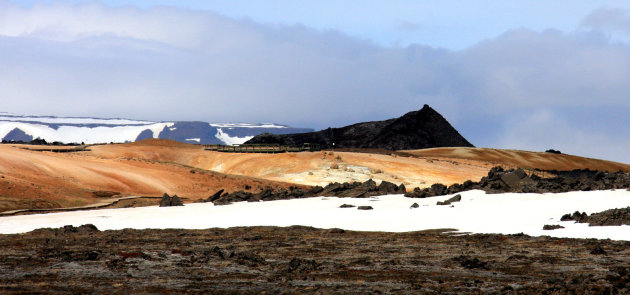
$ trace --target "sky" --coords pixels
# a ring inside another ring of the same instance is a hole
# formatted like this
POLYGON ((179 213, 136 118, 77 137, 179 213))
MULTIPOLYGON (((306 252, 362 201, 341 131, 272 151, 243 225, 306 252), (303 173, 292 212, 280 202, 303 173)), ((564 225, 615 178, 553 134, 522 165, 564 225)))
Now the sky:
POLYGON ((277 1, 207 1, 193 0, 121 1, 0 1, 0 111, 42 115, 116 117, 159 121, 192 120, 215 122, 271 122, 318 129, 396 117, 429 104, 476 146, 541 151, 552 148, 567 153, 630 163, 630 84, 630 1, 277 1))

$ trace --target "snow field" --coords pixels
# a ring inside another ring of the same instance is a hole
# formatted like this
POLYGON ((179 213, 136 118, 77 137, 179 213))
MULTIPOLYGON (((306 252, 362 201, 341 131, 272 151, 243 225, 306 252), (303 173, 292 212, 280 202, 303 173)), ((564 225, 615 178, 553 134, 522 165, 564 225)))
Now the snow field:
POLYGON ((610 191, 576 192, 553 194, 518 194, 512 193, 487 195, 481 190, 462 192, 462 201, 449 206, 437 206, 435 202, 449 199, 452 195, 421 199, 406 198, 402 195, 391 195, 360 199, 350 198, 323 197, 251 203, 244 202, 223 206, 215 206, 210 203, 187 204, 183 207, 148 207, 83 211, 4 217, 0 217, 0 233, 6 234, 27 232, 42 227, 61 227, 65 225, 80 225, 90 223, 102 230, 117 230, 127 228, 146 229, 183 228, 187 229, 222 228, 241 226, 283 226, 300 225, 321 228, 341 228, 346 230, 400 232, 447 228, 451 228, 463 233, 493 233, 510 234, 523 233, 534 236, 548 235, 556 237, 630 240, 630 226, 590 227, 586 224, 577 224, 571 221, 561 223, 560 216, 579 210, 590 214, 614 208, 630 207, 630 192, 624 190, 610 191), (374 210, 340 209, 341 204, 364 205, 372 206, 374 210), (549 231, 542 231, 544 224, 560 224, 566 228, 549 231), (410 209, 412 203, 418 203, 420 208, 410 209))

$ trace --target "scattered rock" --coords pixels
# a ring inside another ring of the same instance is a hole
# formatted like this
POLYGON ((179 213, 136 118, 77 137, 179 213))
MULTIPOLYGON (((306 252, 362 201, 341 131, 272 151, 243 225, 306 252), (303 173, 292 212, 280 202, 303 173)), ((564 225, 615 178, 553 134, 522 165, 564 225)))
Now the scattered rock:
POLYGON ((458 193, 464 191, 475 189, 483 190, 488 193, 503 193, 507 192, 526 193, 556 193, 572 191, 607 190, 611 189, 630 188, 630 173, 620 172, 606 172, 589 170, 555 171, 543 171, 555 176, 548 178, 542 178, 533 173, 530 177, 523 169, 504 170, 502 167, 498 166, 490 169, 487 176, 482 178, 479 182, 475 182, 468 180, 462 184, 454 184, 445 189, 444 185, 440 184, 435 184, 428 188, 415 188, 411 191, 405 194, 406 197, 415 198, 423 198, 458 193))
POLYGON ((373 210, 373 207, 371 206, 358 206, 357 209, 360 210, 373 210))
POLYGON ((416 208, 420 207, 419 206, 418 203, 413 203, 410 207, 411 209, 416 208))
POLYGON ((559 225, 544 225, 543 228, 543 230, 552 230, 564 228, 566 227, 559 225))
POLYGON ((162 198, 160 202, 160 207, 180 206, 184 206, 182 200, 176 195, 175 195, 172 197, 165 193, 162 198))
POLYGON ((548 153, 557 154, 562 154, 559 150, 549 149, 544 152, 548 153))
POLYGON ((174 195, 171 199, 170 206, 184 206, 182 200, 176 195, 174 195))
POLYGON ((569 221, 573 220, 579 223, 589 223, 589 226, 611 226, 626 225, 630 225, 630 207, 629 207, 619 209, 619 208, 607 210, 589 215, 584 212, 580 213, 581 212, 577 211, 572 214, 566 214, 561 217, 561 221, 569 221))
POLYGON ((582 220, 586 219, 588 216, 589 215, 584 212, 575 211, 573 214, 566 214, 562 216, 560 220, 563 221, 575 221, 579 222, 582 220))
POLYGON ((171 199, 169 195, 165 193, 162 198, 160 202, 160 207, 169 207, 171 199))
POLYGON ((263 258, 259 255, 251 251, 244 251, 242 252, 235 252, 230 255, 230 258, 235 258, 239 263, 254 266, 256 266, 260 264, 265 264, 266 262, 264 258, 263 258))
POLYGON ((590 251, 590 254, 595 255, 605 255, 608 253, 600 246, 602 245, 597 245, 595 248, 590 251))
POLYGON ((340 208, 351 208, 356 207, 356 206, 349 204, 344 204, 339 207, 340 208))
POLYGON ((336 234, 342 234, 346 232, 344 229, 337 228, 334 228, 330 229, 329 233, 336 234))
POLYGON ((399 187, 393 183, 386 181, 382 181, 380 185, 378 187, 378 191, 387 194, 391 194, 398 193, 399 191, 399 187))
POLYGON ((287 272, 294 273, 304 273, 313 271, 317 270, 320 266, 315 260, 303 259, 297 258, 293 258, 289 263, 288 267, 287 272))
POLYGON ((356 198, 362 198, 395 193, 403 193, 407 190, 403 184, 396 186, 395 184, 384 181, 379 186, 371 179, 364 182, 342 183, 331 183, 324 187, 316 186, 308 190, 296 187, 289 187, 289 189, 279 188, 281 189, 266 188, 257 193, 242 191, 238 191, 222 194, 222 190, 216 193, 206 200, 217 205, 226 205, 235 202, 247 201, 251 202, 275 200, 282 200, 300 198, 305 198, 319 196, 351 197, 356 198))
POLYGON ((461 201, 461 196, 462 195, 458 194, 452 197, 447 200, 442 202, 438 201, 437 204, 438 205, 451 205, 451 203, 457 202, 461 201))
POLYGON ((460 255, 460 256, 453 258, 454 261, 459 262, 460 266, 461 266, 467 269, 481 269, 488 270, 489 268, 487 264, 487 263, 482 261, 477 258, 472 258, 468 256, 464 255, 460 255))
POLYGON ((222 189, 217 192, 204 201, 205 202, 213 202, 219 199, 223 193, 224 191, 224 189, 222 189))
POLYGON ((71 233, 88 233, 99 232, 98 228, 92 224, 85 224, 78 227, 75 227, 71 225, 67 225, 62 228, 61 228, 57 231, 59 231, 64 234, 71 233))

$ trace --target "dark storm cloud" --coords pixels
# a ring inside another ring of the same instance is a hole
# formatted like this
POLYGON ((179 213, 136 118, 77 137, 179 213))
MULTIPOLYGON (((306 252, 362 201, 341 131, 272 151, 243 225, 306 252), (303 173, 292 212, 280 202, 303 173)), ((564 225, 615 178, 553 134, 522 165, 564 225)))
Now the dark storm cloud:
POLYGON ((416 45, 400 48, 386 48, 333 31, 320 31, 301 26, 275 26, 227 18, 213 13, 164 8, 145 10, 130 8, 111 8, 97 4, 38 6, 26 9, 0 2, 0 94, 3 110, 17 113, 120 117, 159 120, 190 120, 288 123, 295 126, 321 128, 368 120, 391 118, 430 103, 476 145, 537 150, 556 148, 566 152, 630 162, 630 156, 620 152, 630 147, 630 141, 625 138, 630 121, 620 110, 630 110, 630 47, 611 42, 599 31, 564 33, 556 31, 537 32, 525 30, 515 30, 462 51, 451 51, 416 45))

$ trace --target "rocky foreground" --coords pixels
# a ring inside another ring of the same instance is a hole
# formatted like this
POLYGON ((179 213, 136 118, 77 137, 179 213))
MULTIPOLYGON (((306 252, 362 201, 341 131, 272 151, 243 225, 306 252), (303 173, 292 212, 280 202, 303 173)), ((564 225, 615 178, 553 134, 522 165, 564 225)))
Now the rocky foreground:
POLYGON ((19 235, 0 235, 0 293, 27 294, 147 293, 282 294, 308 293, 321 294, 417 294, 421 293, 466 294, 622 294, 630 292, 630 242, 566 239, 517 235, 453 235, 444 230, 402 233, 353 232, 337 229, 323 230, 305 227, 261 227, 199 230, 138 230, 100 231, 93 226, 68 227, 57 229, 42 229, 19 235))

